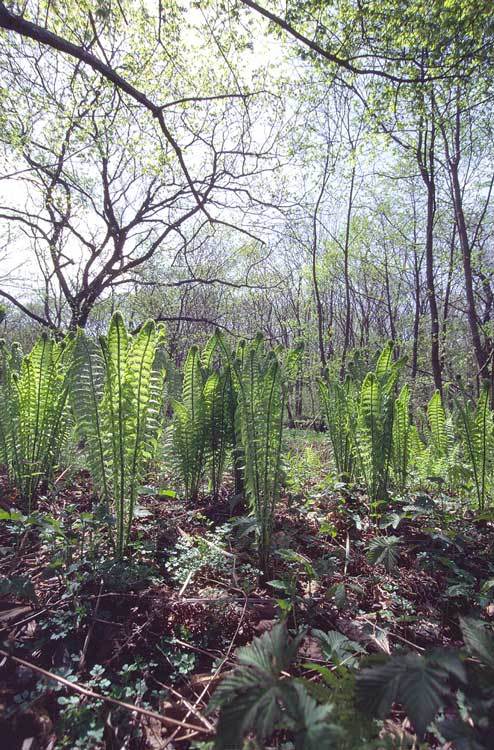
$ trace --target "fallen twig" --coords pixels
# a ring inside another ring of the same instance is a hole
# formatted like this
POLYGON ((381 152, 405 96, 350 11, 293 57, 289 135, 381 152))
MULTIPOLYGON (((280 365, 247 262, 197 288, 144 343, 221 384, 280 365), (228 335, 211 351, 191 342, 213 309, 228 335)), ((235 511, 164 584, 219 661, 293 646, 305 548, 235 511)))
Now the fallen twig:
POLYGON ((171 726, 188 729, 192 731, 201 733, 208 732, 205 728, 159 714, 150 710, 103 695, 42 668, 30 662, 10 654, 2 649, 0 649, 0 655, 40 674, 47 678, 63 685, 67 688, 85 696, 99 700, 124 709, 156 720, 167 726, 171 726))
MULTIPOLYGON (((195 701, 193 708, 195 710, 210 688, 211 683, 219 676, 224 665, 229 659, 242 623, 245 617, 248 601, 247 595, 244 595, 244 606, 235 631, 225 655, 213 673, 211 681, 207 683, 195 701)), ((178 741, 185 738, 177 738, 178 728, 173 734, 171 739, 174 739, 178 741)), ((186 719, 191 714, 190 709, 186 715, 186 719)))
POLYGON ((95 619, 98 613, 104 583, 102 578, 100 584, 98 596, 96 602, 94 611, 92 621, 89 627, 83 646, 79 663, 79 671, 84 671, 86 660, 87 653, 92 635, 95 625, 95 619))

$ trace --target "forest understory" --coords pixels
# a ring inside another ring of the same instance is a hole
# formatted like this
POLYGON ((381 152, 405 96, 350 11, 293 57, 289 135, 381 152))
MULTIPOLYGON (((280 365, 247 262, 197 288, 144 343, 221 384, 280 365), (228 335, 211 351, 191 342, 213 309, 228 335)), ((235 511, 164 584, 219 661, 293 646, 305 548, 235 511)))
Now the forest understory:
POLYGON ((0 0, 0 750, 494 750, 494 0, 0 0))
MULTIPOLYGON (((353 685, 358 662, 370 655, 387 655, 402 650, 420 655, 440 648, 455 652, 465 647, 458 617, 474 611, 488 622, 494 622, 494 526, 449 493, 426 490, 407 494, 381 506, 378 514, 362 490, 340 486, 324 474, 328 448, 324 434, 293 431, 289 435, 291 462, 289 487, 277 502, 271 581, 259 585, 252 539, 241 528, 247 509, 241 502, 232 509, 232 484, 227 482, 218 501, 207 496, 185 503, 177 498, 141 495, 131 542, 133 560, 124 566, 103 562, 97 552, 93 515, 96 500, 87 471, 65 472, 39 505, 37 519, 27 524, 13 516, 1 529, 1 625, 2 649, 0 730, 3 748, 178 748, 211 748, 217 721, 206 709, 214 690, 235 663, 235 650, 272 629, 282 619, 292 630, 302 627, 303 637, 288 673, 316 687, 328 669, 335 678, 331 696, 348 738, 328 747, 449 748, 437 731, 427 732, 419 741, 404 708, 395 705, 385 720, 369 730, 370 718, 355 722, 353 685), (380 560, 368 554, 377 533, 400 542, 380 560)), ((4 474, 2 509, 15 507, 16 498, 7 494, 4 474)), ((451 695, 440 709, 446 718, 457 712, 451 695)), ((268 747, 285 747, 282 731, 268 747)))

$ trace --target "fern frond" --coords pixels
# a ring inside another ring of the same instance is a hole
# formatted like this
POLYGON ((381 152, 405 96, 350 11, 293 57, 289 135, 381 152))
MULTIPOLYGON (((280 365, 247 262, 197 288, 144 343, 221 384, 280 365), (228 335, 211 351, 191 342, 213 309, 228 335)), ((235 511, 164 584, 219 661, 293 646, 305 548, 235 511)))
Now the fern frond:
POLYGON ((77 430, 85 442, 90 469, 97 488, 106 506, 114 511, 116 522, 114 545, 118 557, 123 557, 128 545, 138 490, 154 452, 165 372, 158 352, 164 333, 151 321, 145 323, 135 337, 129 336, 121 315, 117 312, 111 320, 107 337, 101 337, 98 345, 88 339, 82 332, 78 333, 74 349, 74 363, 72 369, 72 403, 77 422, 77 430))
POLYGON ((398 397, 395 402, 394 409, 392 435, 392 455, 394 475, 397 483, 401 490, 405 489, 407 482, 410 452, 410 432, 411 428, 410 413, 410 389, 407 383, 403 387, 398 397))

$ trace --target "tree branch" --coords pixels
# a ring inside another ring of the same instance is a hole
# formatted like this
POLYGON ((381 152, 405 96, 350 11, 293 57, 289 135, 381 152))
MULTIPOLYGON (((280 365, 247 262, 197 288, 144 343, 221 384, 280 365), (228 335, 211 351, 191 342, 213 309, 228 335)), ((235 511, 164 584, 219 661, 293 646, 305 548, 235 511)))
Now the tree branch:
POLYGON ((148 98, 145 94, 130 83, 107 64, 83 47, 72 42, 52 32, 45 28, 9 11, 2 0, 0 0, 0 27, 31 39, 39 43, 50 47, 75 58, 86 64, 147 109, 157 120, 166 139, 174 151, 190 188, 198 204, 203 207, 204 199, 197 191, 191 176, 186 165, 182 151, 166 125, 163 114, 163 107, 156 104, 148 98))

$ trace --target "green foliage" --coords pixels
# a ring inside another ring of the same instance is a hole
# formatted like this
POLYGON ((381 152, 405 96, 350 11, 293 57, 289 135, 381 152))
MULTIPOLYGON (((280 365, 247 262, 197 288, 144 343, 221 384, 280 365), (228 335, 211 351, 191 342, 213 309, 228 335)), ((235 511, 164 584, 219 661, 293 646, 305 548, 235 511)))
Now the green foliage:
POLYGON ((342 732, 331 722, 332 710, 330 704, 319 705, 302 684, 284 675, 289 669, 297 653, 302 635, 291 638, 283 625, 278 624, 270 631, 257 638, 248 646, 237 650, 237 664, 233 671, 227 675, 215 692, 208 707, 209 712, 220 709, 215 746, 216 750, 240 750, 243 746, 243 738, 247 732, 252 733, 262 746, 277 728, 285 728, 290 732, 297 750, 307 750, 321 747, 336 748, 342 732))
POLYGON ((458 410, 460 417, 460 429, 464 447, 464 451, 469 463, 479 510, 484 510, 486 501, 491 498, 494 487, 493 477, 494 473, 494 416, 489 404, 489 387, 483 386, 476 407, 469 403, 465 404, 457 403, 458 410))
POLYGON ((398 702, 403 705, 418 735, 423 736, 441 706, 445 704, 450 692, 449 680, 453 676, 465 683, 466 677, 463 665, 456 655, 442 651, 436 651, 426 655, 411 653, 392 656, 381 665, 362 669, 356 679, 358 701, 362 709, 376 717, 383 718, 388 716, 394 703, 398 702))
POLYGON ((368 546, 367 559, 372 565, 383 564, 388 573, 393 573, 398 565, 401 542, 400 538, 392 535, 390 536, 380 536, 371 540, 368 546))
POLYGON ((447 414, 440 392, 435 391, 427 406, 428 431, 427 440, 427 447, 417 457, 417 465, 419 473, 423 478, 436 480, 447 481, 451 487, 457 486, 463 478, 463 473, 461 463, 461 445, 460 441, 455 440, 454 427, 451 415, 447 414))
POLYGON ((257 523, 259 558, 259 566, 263 572, 267 573, 271 549, 271 537, 275 505, 279 494, 281 478, 281 457, 285 400, 284 377, 277 355, 274 351, 265 352, 262 337, 258 336, 252 344, 242 346, 232 365, 232 373, 234 378, 238 402, 236 418, 245 458, 245 479, 248 498, 257 523))
POLYGON ((410 388, 406 383, 401 390, 394 404, 394 408, 392 432, 392 458, 393 474, 397 485, 400 490, 404 490, 407 484, 409 470, 410 456, 413 444, 411 435, 412 431, 412 426, 410 416, 410 388))
POLYGON ((0 574, 0 597, 9 597, 23 600, 37 604, 37 598, 33 583, 27 576, 14 576, 8 577, 0 574))
POLYGON ((470 653, 480 659, 484 665, 494 670, 494 636, 491 630, 488 629, 485 623, 471 618, 463 617, 460 621, 462 632, 466 647, 470 653))
POLYGON ((319 381, 319 390, 320 398, 325 414, 338 477, 347 481, 352 478, 354 465, 354 439, 356 415, 356 396, 354 384, 351 378, 347 377, 344 383, 340 383, 335 377, 319 381))
POLYGON ((312 634, 318 641, 324 656, 329 661, 336 667, 344 666, 352 668, 358 666, 358 657, 366 652, 361 645, 349 639, 344 635, 337 631, 331 631, 325 632, 317 629, 312 631, 312 634))
POLYGON ((409 653, 377 658, 380 663, 364 668, 357 674, 356 683, 358 704, 362 710, 374 717, 385 718, 390 714, 394 703, 402 703, 418 735, 422 737, 442 707, 449 706, 448 718, 442 720, 436 725, 440 735, 458 750, 487 750, 491 747, 494 728, 494 637, 491 627, 480 621, 470 618, 460 618, 460 624, 468 657, 476 657, 464 660, 461 653, 438 650, 423 654, 409 653), (455 707, 455 714, 450 710, 455 707))
POLYGON ((362 383, 358 407, 355 441, 356 451, 359 467, 371 500, 381 500, 387 497, 393 433, 394 391, 404 360, 393 361, 393 342, 389 342, 380 355, 374 372, 369 372, 362 383))
POLYGON ((204 386, 204 395, 208 425, 208 440, 207 449, 210 473, 210 480, 213 498, 218 497, 224 470, 227 452, 229 446, 231 434, 230 426, 231 422, 229 406, 229 398, 231 391, 231 380, 227 372, 213 372, 208 378, 204 386))
POLYGON ((446 429, 446 416, 440 392, 436 390, 428 404, 427 409, 430 431, 430 451, 434 460, 438 461, 447 455, 448 449, 448 437, 446 429))
POLYGON ((227 457, 229 451, 233 449, 234 457, 234 462, 239 459, 240 454, 235 425, 235 415, 237 404, 237 395, 233 379, 230 361, 230 353, 226 358, 223 347, 227 347, 221 332, 217 330, 208 342, 202 353, 201 360, 204 371, 207 377, 204 387, 204 395, 206 408, 207 428, 207 437, 206 454, 211 488, 214 500, 218 497, 227 457))
POLYGON ((363 478, 371 501, 386 499, 391 470, 397 488, 403 489, 407 486, 410 469, 422 447, 417 431, 410 418, 410 388, 405 384, 396 398, 394 393, 405 359, 393 360, 394 343, 390 341, 376 359, 374 371, 365 373, 365 363, 359 356, 354 360, 344 383, 339 382, 337 378, 328 376, 319 382, 320 398, 325 414, 337 472, 340 478, 347 480, 359 475, 363 478))
POLYGON ((173 401, 174 416, 173 423, 173 446, 175 451, 179 472, 184 485, 186 498, 193 499, 197 498, 205 467, 205 457, 207 434, 207 411, 204 393, 204 383, 198 346, 192 346, 189 351, 184 366, 182 394, 182 402, 173 401))
POLYGON ((123 557, 129 540, 139 486, 143 483, 146 468, 155 452, 160 402, 164 373, 157 365, 157 349, 161 342, 162 334, 152 321, 148 321, 135 337, 128 335, 121 313, 115 313, 111 321, 107 337, 102 337, 97 345, 80 330, 77 335, 71 372, 71 402, 76 418, 78 432, 85 445, 94 482, 107 509, 115 514, 114 547, 118 558, 123 557))
POLYGON ((186 497, 193 499, 197 496, 207 468, 213 499, 218 497, 229 450, 236 447, 235 423, 236 395, 228 356, 225 363, 224 351, 230 351, 220 332, 218 331, 209 339, 201 355, 197 346, 191 347, 187 356, 184 368, 181 402, 174 401, 173 446, 177 461, 177 465, 185 490, 186 497))
POLYGON ((14 344, 9 349, 4 341, 0 342, 0 461, 7 466, 10 480, 19 492, 24 507, 29 511, 33 508, 37 493, 44 484, 52 478, 67 436, 69 417, 67 406, 68 382, 68 372, 73 342, 71 336, 58 344, 44 334, 35 344, 29 354, 23 357, 19 346, 14 344))

